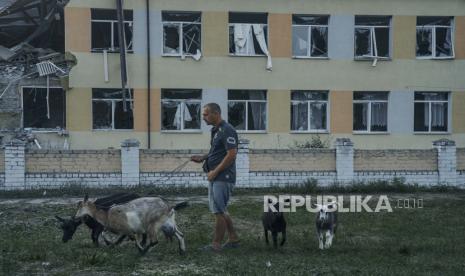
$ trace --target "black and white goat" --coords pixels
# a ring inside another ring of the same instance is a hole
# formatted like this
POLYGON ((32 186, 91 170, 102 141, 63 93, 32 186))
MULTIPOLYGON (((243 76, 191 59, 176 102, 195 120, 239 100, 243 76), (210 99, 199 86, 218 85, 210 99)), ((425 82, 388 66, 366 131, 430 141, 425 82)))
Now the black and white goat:
MULTIPOLYGON (((273 212, 270 207, 269 209, 263 213, 262 218, 262 222, 264 230, 265 240, 267 245, 269 244, 268 231, 270 231, 272 235, 273 243, 274 248, 277 248, 278 240, 278 233, 282 233, 282 240, 280 246, 284 246, 286 239, 286 221, 283 213, 278 210, 280 210, 279 205, 279 201, 273 205, 275 210, 278 212, 273 212)), ((273 202, 269 199, 268 202, 270 204, 273 202)), ((284 202, 290 202, 287 198, 284 202)))
POLYGON ((317 237, 319 241, 319 249, 327 249, 331 247, 333 239, 337 229, 337 203, 331 203, 326 205, 315 204, 318 211, 316 217, 316 223, 317 237))

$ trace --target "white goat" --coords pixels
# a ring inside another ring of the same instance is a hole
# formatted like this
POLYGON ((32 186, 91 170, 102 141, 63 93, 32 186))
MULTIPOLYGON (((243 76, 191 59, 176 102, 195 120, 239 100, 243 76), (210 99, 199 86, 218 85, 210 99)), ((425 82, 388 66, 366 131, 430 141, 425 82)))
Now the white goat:
POLYGON ((83 201, 79 203, 77 212, 75 217, 78 218, 88 215, 92 217, 104 226, 106 230, 119 235, 126 235, 135 239, 135 243, 141 253, 146 253, 150 248, 158 243, 157 234, 162 226, 171 228, 179 243, 180 254, 185 253, 185 244, 182 232, 177 228, 175 220, 175 210, 188 206, 186 202, 181 203, 171 207, 162 199, 157 197, 145 197, 136 199, 124 204, 112 206, 108 211, 98 209, 94 203, 88 200, 87 194, 83 201), (148 237, 148 245, 145 246, 146 242, 144 237, 148 237))
POLYGON ((332 203, 325 205, 315 204, 318 209, 318 212, 316 216, 316 223, 317 235, 319 242, 319 249, 327 249, 331 247, 333 239, 337 229, 337 203, 332 203))

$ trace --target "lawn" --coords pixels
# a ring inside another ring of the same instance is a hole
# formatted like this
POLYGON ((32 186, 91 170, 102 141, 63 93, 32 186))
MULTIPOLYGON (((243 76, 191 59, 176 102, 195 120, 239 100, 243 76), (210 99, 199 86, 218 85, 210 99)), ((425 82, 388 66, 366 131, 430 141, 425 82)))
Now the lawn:
POLYGON ((61 231, 58 227, 53 215, 67 216, 75 212, 75 200, 55 203, 53 199, 43 203, 20 199, 7 203, 5 198, 0 206, 0 274, 5 275, 216 275, 220 274, 227 275, 461 275, 465 269, 465 193, 428 193, 423 192, 411 194, 388 194, 394 208, 397 198, 424 198, 424 208, 397 208, 391 213, 339 213, 339 227, 332 248, 324 251, 319 250, 315 234, 314 215, 301 208, 295 213, 285 214, 288 224, 288 243, 277 250, 265 245, 260 221, 263 204, 260 196, 237 195, 229 208, 242 241, 242 247, 217 254, 199 251, 198 248, 208 243, 212 235, 213 218, 199 196, 193 196, 191 206, 178 212, 177 217, 178 224, 186 236, 187 253, 184 257, 178 254, 176 242, 170 243, 161 236, 160 243, 144 256, 140 256, 132 242, 126 242, 116 247, 93 247, 87 227, 81 225, 71 242, 61 243, 61 231))

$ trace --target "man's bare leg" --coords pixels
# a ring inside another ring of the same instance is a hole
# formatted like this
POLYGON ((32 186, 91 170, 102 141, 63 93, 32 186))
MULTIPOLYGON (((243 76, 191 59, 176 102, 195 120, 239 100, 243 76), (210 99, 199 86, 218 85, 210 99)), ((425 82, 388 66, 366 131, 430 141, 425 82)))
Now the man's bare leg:
POLYGON ((229 214, 230 213, 224 213, 224 219, 225 221, 228 234, 228 239, 226 243, 232 243, 239 242, 239 239, 233 225, 233 222, 229 214))
POLYGON ((226 230, 227 226, 224 214, 215 214, 215 227, 214 238, 212 243, 212 247, 217 250, 221 250, 221 243, 225 235, 226 230))

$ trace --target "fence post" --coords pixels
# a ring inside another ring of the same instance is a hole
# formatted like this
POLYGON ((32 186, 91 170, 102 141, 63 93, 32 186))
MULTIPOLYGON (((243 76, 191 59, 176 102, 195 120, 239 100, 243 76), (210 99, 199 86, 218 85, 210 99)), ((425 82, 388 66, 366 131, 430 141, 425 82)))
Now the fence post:
POLYGON ((439 184, 446 184, 457 185, 457 171, 456 146, 455 141, 450 140, 446 139, 441 139, 433 142, 433 147, 437 149, 439 182, 439 184))
POLYGON ((139 166, 139 150, 140 142, 135 139, 126 139, 121 144, 121 161, 122 175, 121 180, 123 186, 132 186, 139 185, 139 177, 140 173, 139 166))
POLYGON ((337 182, 346 183, 351 183, 354 179, 354 155, 353 142, 348 138, 337 138, 335 142, 336 152, 336 168, 337 182))
POLYGON ((5 146, 5 189, 8 190, 20 189, 24 189, 26 185, 25 180, 25 142, 18 140, 13 140, 5 146))
POLYGON ((245 139, 239 139, 238 148, 238 153, 236 159, 236 184, 239 186, 249 186, 249 174, 250 170, 249 155, 249 140, 245 139))

